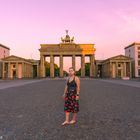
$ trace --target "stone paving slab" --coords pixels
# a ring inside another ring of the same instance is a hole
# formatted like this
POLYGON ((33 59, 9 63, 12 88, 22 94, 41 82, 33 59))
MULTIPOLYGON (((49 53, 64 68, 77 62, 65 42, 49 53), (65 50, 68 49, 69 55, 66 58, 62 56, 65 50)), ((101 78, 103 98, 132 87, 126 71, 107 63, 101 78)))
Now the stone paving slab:
POLYGON ((11 87, 0 90, 0 140, 140 140, 140 92, 139 88, 134 87, 130 86, 97 80, 93 80, 81 79, 80 106, 80 111, 77 115, 78 122, 74 125, 60 126, 64 120, 64 116, 63 107, 64 101, 62 98, 62 96, 65 84, 65 79, 58 79, 52 80, 44 79, 37 82, 11 87))

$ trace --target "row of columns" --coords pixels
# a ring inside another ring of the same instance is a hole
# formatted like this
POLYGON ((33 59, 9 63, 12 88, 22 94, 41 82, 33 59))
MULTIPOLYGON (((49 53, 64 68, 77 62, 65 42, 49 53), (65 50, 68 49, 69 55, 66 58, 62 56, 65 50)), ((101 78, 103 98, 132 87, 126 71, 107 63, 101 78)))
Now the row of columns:
MULTIPOLYGON (((45 77, 45 56, 41 55, 40 60, 40 77, 45 77)), ((90 77, 94 77, 95 75, 94 76, 95 70, 94 62, 95 60, 94 55, 90 55, 90 77)), ((85 55, 81 55, 81 77, 85 77, 85 55)), ((54 56, 52 55, 50 55, 50 77, 54 77, 54 56)), ((59 57, 60 71, 59 70, 60 75, 58 76, 63 77, 63 55, 60 55, 59 57)), ((76 68, 76 61, 75 59, 76 55, 72 55, 72 66, 75 72, 76 68)))
MULTIPOLYGON (((12 74, 14 73, 11 73, 15 70, 10 67, 13 65, 15 65, 16 77, 17 78, 29 78, 33 76, 33 66, 30 64, 22 62, 3 62, 2 78, 14 78, 12 74), (21 67, 20 70, 22 71, 19 71, 19 65, 20 63, 21 67), (7 68, 7 69, 4 68, 8 67, 7 68)), ((37 66, 37 74, 38 72, 39 66, 37 66)))
MULTIPOLYGON (((112 73, 114 69, 113 68, 113 64, 115 63, 115 76, 117 79, 118 75, 118 68, 119 70, 118 64, 121 64, 122 67, 120 68, 122 71, 122 77, 130 76, 129 77, 131 78, 132 77, 131 72, 131 62, 114 62, 110 62, 110 73, 112 74, 114 73, 112 73), (127 67, 128 64, 128 69, 127 67), (129 76, 128 74, 129 71, 129 76)), ((112 76, 111 75, 111 77, 112 77, 112 76)))

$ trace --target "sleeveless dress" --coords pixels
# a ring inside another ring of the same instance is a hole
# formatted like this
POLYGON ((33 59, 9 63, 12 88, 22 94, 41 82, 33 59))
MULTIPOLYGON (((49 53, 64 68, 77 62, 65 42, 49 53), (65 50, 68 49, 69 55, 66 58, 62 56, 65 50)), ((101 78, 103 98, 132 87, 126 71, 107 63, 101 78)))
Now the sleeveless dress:
POLYGON ((71 82, 69 82, 69 78, 67 82, 68 89, 67 93, 65 97, 64 111, 66 112, 70 112, 75 113, 79 112, 79 100, 76 100, 76 96, 77 90, 76 92, 77 85, 75 81, 75 75, 74 78, 71 82))

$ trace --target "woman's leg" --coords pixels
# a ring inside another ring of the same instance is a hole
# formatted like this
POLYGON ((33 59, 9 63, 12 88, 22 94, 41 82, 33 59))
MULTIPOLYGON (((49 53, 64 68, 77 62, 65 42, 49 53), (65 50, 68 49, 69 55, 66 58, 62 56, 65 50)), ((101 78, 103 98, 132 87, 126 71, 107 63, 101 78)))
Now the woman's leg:
POLYGON ((70 124, 72 124, 76 122, 76 119, 77 113, 73 113, 73 116, 71 122, 70 120, 70 124))
POLYGON ((65 112, 65 117, 67 122, 69 122, 69 118, 70 112, 65 112))
POLYGON ((62 124, 62 125, 69 124, 69 118, 70 112, 65 112, 65 120, 62 124))
POLYGON ((76 121, 76 117, 77 113, 73 113, 73 117, 72 120, 76 121))

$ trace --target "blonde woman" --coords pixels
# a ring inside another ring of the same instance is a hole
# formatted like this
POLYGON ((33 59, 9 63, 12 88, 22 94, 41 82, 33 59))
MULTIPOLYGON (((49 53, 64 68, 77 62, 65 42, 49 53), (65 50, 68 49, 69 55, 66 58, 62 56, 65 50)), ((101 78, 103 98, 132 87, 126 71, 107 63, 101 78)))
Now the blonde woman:
POLYGON ((69 75, 64 91, 63 97, 65 101, 64 104, 65 120, 62 124, 63 125, 69 124, 73 124, 76 123, 76 116, 79 111, 79 101, 80 85, 80 81, 78 77, 76 75, 75 77, 75 72, 73 68, 71 66, 69 69, 69 75), (73 113, 73 116, 71 121, 69 121, 69 118, 70 112, 73 113))

